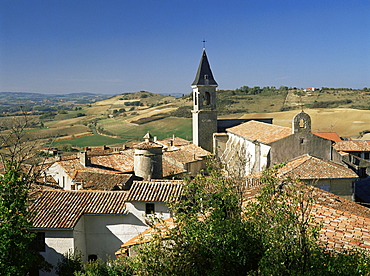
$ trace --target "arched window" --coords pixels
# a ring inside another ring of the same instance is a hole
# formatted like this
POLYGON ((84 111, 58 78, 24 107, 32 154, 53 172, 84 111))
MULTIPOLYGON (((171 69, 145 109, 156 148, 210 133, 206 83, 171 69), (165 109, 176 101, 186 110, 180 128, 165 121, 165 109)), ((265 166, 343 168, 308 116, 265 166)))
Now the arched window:
POLYGON ((210 99, 211 101, 210 97, 210 93, 209 92, 205 92, 203 105, 210 105, 210 99))

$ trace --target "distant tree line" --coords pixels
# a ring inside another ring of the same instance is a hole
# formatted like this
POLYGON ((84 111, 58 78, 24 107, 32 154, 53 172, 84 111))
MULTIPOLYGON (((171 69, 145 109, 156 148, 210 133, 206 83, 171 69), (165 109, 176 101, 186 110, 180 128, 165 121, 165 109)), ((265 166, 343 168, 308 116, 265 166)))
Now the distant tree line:
POLYGON ((127 106, 144 106, 144 104, 142 102, 138 101, 134 101, 130 102, 125 102, 124 105, 127 106))
POLYGON ((249 95, 253 95, 260 94, 264 92, 279 91, 288 91, 289 89, 289 87, 285 86, 279 86, 281 87, 277 89, 277 88, 273 86, 269 87, 271 86, 262 87, 262 88, 259 86, 250 87, 246 86, 242 86, 242 87, 235 89, 235 93, 244 93, 249 95))

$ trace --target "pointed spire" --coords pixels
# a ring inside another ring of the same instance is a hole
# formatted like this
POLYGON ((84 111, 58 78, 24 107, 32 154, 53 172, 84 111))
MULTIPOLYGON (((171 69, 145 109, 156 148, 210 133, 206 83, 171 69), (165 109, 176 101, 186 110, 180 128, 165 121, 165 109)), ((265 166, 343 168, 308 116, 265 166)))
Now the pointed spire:
POLYGON ((216 86, 218 85, 216 81, 214 80, 213 76, 208 60, 205 49, 203 49, 203 53, 202 56, 198 69, 194 82, 193 81, 192 85, 210 85, 214 86, 215 84, 216 86))

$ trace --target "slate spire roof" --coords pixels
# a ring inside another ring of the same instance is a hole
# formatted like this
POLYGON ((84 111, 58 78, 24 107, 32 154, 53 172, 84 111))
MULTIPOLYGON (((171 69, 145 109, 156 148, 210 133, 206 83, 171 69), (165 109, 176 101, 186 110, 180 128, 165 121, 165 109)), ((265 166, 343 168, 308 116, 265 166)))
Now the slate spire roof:
POLYGON ((197 73, 194 81, 191 86, 196 85, 210 85, 215 86, 213 85, 218 85, 213 76, 208 60, 205 49, 203 49, 202 57, 201 58, 197 73))

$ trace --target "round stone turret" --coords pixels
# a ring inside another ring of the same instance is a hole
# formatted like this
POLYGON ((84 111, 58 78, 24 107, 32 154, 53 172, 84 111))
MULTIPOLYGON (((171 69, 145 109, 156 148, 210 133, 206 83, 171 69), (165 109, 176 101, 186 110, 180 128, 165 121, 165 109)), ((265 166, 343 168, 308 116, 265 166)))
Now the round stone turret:
POLYGON ((135 175, 143 178, 143 180, 160 179, 163 177, 162 156, 162 150, 163 146, 153 141, 153 137, 152 137, 149 132, 143 137, 145 141, 141 143, 134 146, 135 149, 134 154, 134 169, 135 175))

